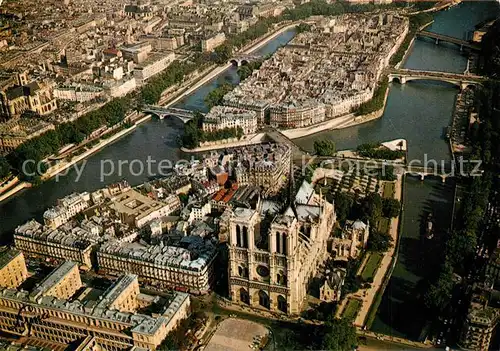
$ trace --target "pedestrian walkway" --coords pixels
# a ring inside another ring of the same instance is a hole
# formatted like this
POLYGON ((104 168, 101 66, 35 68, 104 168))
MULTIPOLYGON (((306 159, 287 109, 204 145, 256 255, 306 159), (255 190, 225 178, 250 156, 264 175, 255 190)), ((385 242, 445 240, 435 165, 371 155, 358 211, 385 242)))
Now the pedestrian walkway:
MULTIPOLYGON (((397 241, 399 222, 399 217, 391 219, 389 232, 393 240, 393 245, 385 254, 377 270, 370 288, 360 290, 355 293, 345 296, 338 308, 336 316, 340 318, 341 317, 349 298, 355 298, 362 301, 362 304, 356 317, 354 320, 354 325, 360 328, 365 326, 367 316, 374 301, 376 296, 383 284, 385 276, 389 269, 395 253, 395 246, 397 241)), ((394 197, 401 202, 402 184, 402 179, 399 175, 395 183, 395 192, 394 197)), ((367 258, 366 257, 358 272, 359 276, 362 267, 366 264, 367 258)))

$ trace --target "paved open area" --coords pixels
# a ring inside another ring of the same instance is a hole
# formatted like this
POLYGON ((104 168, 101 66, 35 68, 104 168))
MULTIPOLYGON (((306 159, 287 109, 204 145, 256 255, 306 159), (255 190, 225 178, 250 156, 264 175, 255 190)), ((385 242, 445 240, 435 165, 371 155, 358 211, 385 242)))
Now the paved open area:
POLYGON ((204 351, 238 351, 256 349, 260 349, 258 346, 265 338, 270 331, 263 325, 250 321, 234 318, 228 318, 219 324, 215 333, 204 351))

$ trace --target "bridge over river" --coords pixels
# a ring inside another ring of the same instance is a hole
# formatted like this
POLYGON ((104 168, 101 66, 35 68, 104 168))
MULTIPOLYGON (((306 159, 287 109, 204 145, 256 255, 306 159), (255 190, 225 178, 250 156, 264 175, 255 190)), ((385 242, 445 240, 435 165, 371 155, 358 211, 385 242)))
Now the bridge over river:
MULTIPOLYGON (((157 116, 161 119, 163 119, 168 116, 173 116, 178 118, 185 123, 186 123, 194 117, 195 112, 190 110, 170 107, 166 107, 154 105, 145 105, 142 109, 143 112, 153 114, 157 116)), ((203 113, 200 114, 204 115, 203 113)))
POLYGON ((435 71, 429 71, 405 69, 392 69, 388 71, 388 78, 389 82, 396 80, 403 84, 409 81, 416 80, 424 80, 448 82, 449 83, 455 85, 461 89, 463 89, 471 85, 476 85, 481 84, 488 79, 487 78, 480 76, 468 74, 464 74, 435 71))
MULTIPOLYGON (((329 168, 333 167, 335 168, 346 169, 350 172, 360 172, 369 173, 376 170, 392 168, 395 174, 415 176, 423 180, 429 176, 440 177, 443 183, 449 178, 460 176, 468 177, 472 175, 472 172, 477 172, 473 174, 481 174, 477 171, 465 170, 458 166, 452 161, 444 163, 433 162, 415 164, 407 164, 401 161, 385 160, 379 160, 366 158, 350 157, 328 156, 319 156, 302 154, 301 158, 303 166, 314 164, 318 164, 322 167, 329 168)), ((299 159, 297 157, 294 162, 298 163, 299 159)))
POLYGON ((449 36, 428 31, 423 30, 416 33, 418 37, 421 37, 435 39, 437 45, 441 41, 459 45, 462 51, 464 47, 472 50, 479 51, 481 50, 481 47, 478 45, 469 41, 464 40, 449 36))

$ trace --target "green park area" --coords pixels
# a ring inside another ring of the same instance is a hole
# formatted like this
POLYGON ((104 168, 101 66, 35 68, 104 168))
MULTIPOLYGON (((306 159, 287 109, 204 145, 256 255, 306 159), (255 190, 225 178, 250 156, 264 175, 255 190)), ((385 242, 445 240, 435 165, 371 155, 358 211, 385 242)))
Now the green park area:
POLYGON ((361 301, 353 298, 350 298, 347 303, 345 308, 342 314, 342 317, 348 320, 354 320, 356 317, 361 307, 361 301))
POLYGON ((362 271, 361 276, 361 277, 364 281, 373 280, 373 279, 378 268, 379 267, 382 260, 384 254, 379 252, 373 252, 368 259, 365 266, 362 271))
POLYGON ((389 231, 390 219, 386 217, 382 217, 378 222, 378 231, 382 233, 388 233, 389 231))
POLYGON ((383 198, 393 198, 395 193, 395 183, 393 182, 384 182, 383 187, 383 198))

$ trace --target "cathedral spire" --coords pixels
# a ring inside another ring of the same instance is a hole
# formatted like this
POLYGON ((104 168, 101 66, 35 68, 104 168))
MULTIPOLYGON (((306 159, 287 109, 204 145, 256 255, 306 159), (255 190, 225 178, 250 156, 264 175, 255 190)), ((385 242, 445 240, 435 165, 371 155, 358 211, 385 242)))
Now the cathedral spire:
POLYGON ((293 163, 292 159, 290 159, 289 169, 289 173, 288 194, 288 204, 287 208, 289 207, 291 208, 293 212, 295 217, 298 219, 298 217, 295 205, 295 199, 296 195, 295 184, 293 168, 293 163))

